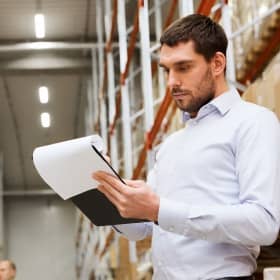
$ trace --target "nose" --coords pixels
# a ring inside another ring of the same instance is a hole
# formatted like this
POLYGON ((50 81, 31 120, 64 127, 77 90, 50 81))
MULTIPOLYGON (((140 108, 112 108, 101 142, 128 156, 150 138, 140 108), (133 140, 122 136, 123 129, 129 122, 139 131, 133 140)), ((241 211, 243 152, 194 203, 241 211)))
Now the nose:
POLYGON ((167 82, 167 86, 172 89, 173 88, 179 87, 181 84, 180 79, 176 76, 174 72, 170 70, 168 74, 167 82))

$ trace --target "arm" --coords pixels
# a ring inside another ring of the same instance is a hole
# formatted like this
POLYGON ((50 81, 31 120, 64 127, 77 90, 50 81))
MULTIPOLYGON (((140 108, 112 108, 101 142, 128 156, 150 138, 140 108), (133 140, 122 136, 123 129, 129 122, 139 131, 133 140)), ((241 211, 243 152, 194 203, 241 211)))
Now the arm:
POLYGON ((251 246, 258 245, 268 245, 274 242, 278 234, 280 221, 280 142, 279 123, 277 119, 271 112, 264 111, 239 129, 236 141, 236 175, 240 188, 239 199, 240 203, 233 205, 188 205, 161 198, 158 221, 160 226, 167 231, 172 231, 184 235, 207 240, 214 242, 224 242, 251 246))

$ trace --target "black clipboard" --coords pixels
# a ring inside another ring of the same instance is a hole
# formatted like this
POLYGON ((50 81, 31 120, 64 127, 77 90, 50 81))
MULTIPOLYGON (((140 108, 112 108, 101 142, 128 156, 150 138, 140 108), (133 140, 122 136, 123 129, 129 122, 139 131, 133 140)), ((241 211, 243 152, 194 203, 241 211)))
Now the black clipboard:
MULTIPOLYGON (((71 198, 72 201, 91 222, 97 226, 113 225, 122 224, 134 223, 145 222, 146 220, 135 219, 131 218, 123 218, 118 211, 114 204, 102 193, 96 189, 90 190, 75 196, 71 198)), ((98 154, 104 161, 117 177, 124 183, 125 183, 118 173, 114 169, 111 165, 97 149, 93 144, 92 146, 94 152, 98 154)))
POLYGON ((115 206, 107 199, 105 195, 96 189, 97 183, 91 177, 92 172, 99 170, 105 170, 111 174, 116 176, 120 180, 125 183, 119 175, 113 168, 110 163, 106 160, 98 148, 101 138, 97 135, 91 135, 84 137, 60 142, 44 146, 38 147, 33 151, 33 162, 39 174, 46 183, 64 200, 71 200, 91 222, 97 226, 113 225, 122 224, 143 222, 145 220, 123 218, 120 214, 115 206))

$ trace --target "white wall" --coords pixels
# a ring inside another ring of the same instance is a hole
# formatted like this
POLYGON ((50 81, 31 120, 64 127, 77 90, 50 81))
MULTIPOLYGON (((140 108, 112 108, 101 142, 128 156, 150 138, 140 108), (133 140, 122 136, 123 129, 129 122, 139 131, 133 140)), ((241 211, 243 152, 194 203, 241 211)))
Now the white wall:
POLYGON ((1 151, 0 152, 0 258, 2 258, 4 254, 4 237, 3 230, 4 232, 3 217, 3 197, 1 194, 3 191, 3 155, 1 151))
POLYGON ((18 275, 17 280, 72 280, 76 279, 75 274, 75 221, 76 214, 74 206, 70 202, 66 202, 56 197, 20 197, 5 198, 4 205, 5 245, 6 256, 14 260, 18 269, 18 275))

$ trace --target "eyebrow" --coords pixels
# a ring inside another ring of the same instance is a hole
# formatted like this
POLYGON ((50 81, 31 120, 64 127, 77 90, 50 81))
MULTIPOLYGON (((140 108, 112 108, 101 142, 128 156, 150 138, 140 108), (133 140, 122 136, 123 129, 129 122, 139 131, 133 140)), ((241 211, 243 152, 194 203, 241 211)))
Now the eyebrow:
MULTIPOLYGON (((178 61, 174 63, 173 62, 173 66, 181 66, 191 64, 193 63, 193 60, 180 60, 182 61, 178 61)), ((167 68, 166 65, 162 64, 164 63, 159 62, 159 66, 165 68, 167 68)))

